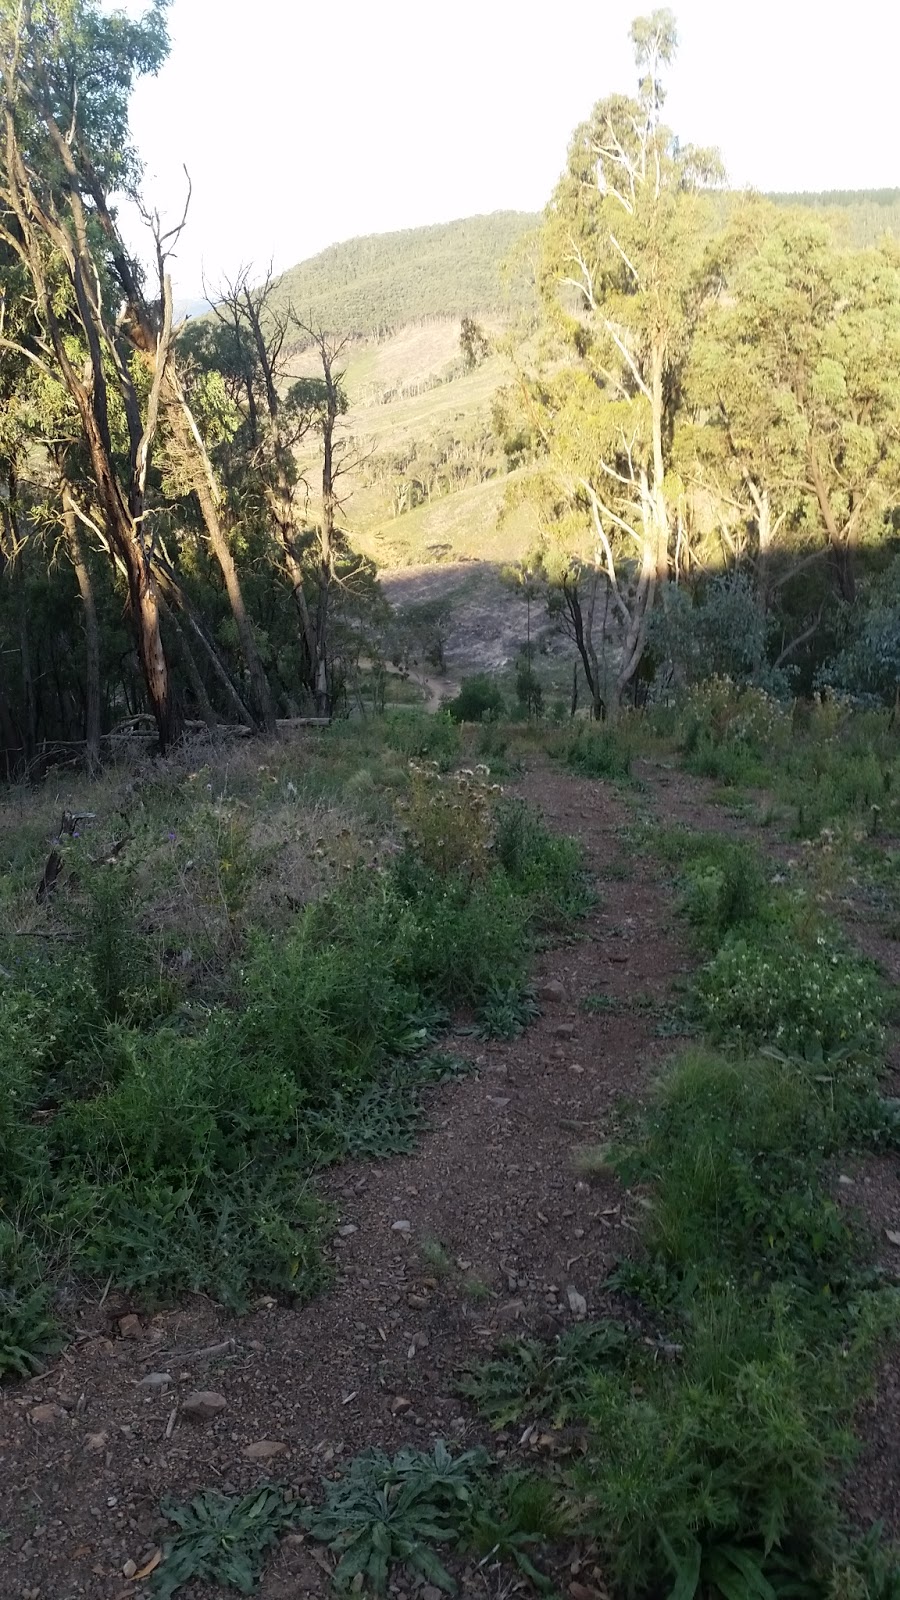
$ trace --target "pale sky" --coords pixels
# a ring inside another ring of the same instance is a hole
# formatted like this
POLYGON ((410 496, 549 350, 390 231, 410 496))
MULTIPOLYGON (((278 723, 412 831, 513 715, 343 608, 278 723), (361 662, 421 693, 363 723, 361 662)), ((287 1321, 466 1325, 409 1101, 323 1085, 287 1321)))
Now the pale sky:
MULTIPOLYGON (((145 162, 148 198, 170 217, 182 209, 185 164, 193 182, 193 206, 173 270, 179 298, 198 297, 204 271, 211 286, 244 263, 283 269, 338 240, 505 208, 539 210, 561 170, 570 133, 599 97, 636 83, 627 28, 634 15, 653 7, 636 0, 333 0, 172 0, 172 56, 159 77, 138 87, 132 127, 145 162)), ((681 44, 670 82, 667 119, 684 140, 719 146, 732 184, 775 190, 900 186, 900 134, 896 77, 900 48, 900 4, 895 0, 757 0, 738 6, 726 0, 682 0, 674 4, 681 44)), ((141 11, 140 0, 126 0, 129 12, 141 11)))

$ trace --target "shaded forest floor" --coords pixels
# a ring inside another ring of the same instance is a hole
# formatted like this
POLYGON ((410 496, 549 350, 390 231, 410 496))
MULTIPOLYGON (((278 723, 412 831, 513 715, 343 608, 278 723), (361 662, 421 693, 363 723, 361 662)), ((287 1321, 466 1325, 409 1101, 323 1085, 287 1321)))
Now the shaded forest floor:
MULTIPOLYGON (((760 823, 766 797, 748 793, 744 808, 725 808, 710 781, 691 777, 655 755, 636 762, 631 786, 573 775, 534 755, 506 787, 539 809, 551 829, 579 840, 598 893, 593 909, 539 953, 533 977, 541 1013, 517 1039, 489 1041, 457 1029, 451 1048, 474 1063, 472 1074, 429 1091, 426 1125, 412 1154, 333 1166, 319 1181, 329 1206, 330 1287, 298 1309, 263 1295, 239 1318, 198 1296, 155 1314, 111 1289, 76 1307, 73 1339, 44 1373, 0 1391, 0 1473, 3 1483, 0 1595, 17 1600, 125 1600, 143 1587, 125 1575, 152 1563, 162 1537, 160 1500, 186 1500, 207 1487, 237 1495, 274 1479, 302 1498, 365 1446, 429 1448, 436 1437, 458 1446, 481 1442, 513 1466, 560 1450, 558 1434, 491 1433, 456 1390, 460 1370, 486 1357, 502 1338, 526 1332, 549 1338, 581 1317, 621 1316, 623 1298, 604 1286, 615 1263, 634 1253, 643 1198, 609 1171, 579 1172, 576 1150, 616 1137, 623 1103, 638 1100, 678 1045, 681 995, 699 959, 677 907, 671 872, 637 837, 676 825, 759 844, 775 875, 786 869, 798 850, 770 820, 760 823), (192 1421, 180 1404, 197 1390, 217 1393, 225 1402, 211 1417, 192 1421)), ((859 1419, 866 1444, 846 1493, 861 1526, 881 1517, 892 1535, 900 1532, 900 1388, 888 1362, 875 1404, 859 1419)), ((900 1163, 894 1153, 855 1159, 834 1181, 871 1224, 884 1268, 894 1273, 900 1253, 884 1232, 900 1229, 900 1163)), ((269 1600, 329 1592, 329 1559, 297 1533, 288 1535, 266 1566, 259 1594, 269 1600)), ((835 884, 828 896, 850 935, 896 985, 900 951, 852 883, 835 884)), ((556 1580, 578 1600, 607 1593, 597 1559, 574 1540, 560 1554, 556 1580)), ((496 1563, 455 1565, 465 1595, 504 1596, 531 1589, 525 1577, 496 1563)), ((899 1093, 900 1047, 892 1037, 888 1093, 899 1093)), ((196 1583, 178 1592, 199 1599, 222 1591, 196 1583)), ((391 1590, 401 1600, 416 1588, 401 1578, 391 1590)))

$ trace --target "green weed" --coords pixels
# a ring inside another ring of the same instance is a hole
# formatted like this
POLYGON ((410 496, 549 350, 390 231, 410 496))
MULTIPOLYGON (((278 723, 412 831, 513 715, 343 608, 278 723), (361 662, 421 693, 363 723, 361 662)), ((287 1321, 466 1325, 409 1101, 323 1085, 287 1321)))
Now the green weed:
POLYGON ((584 777, 622 781, 629 778, 631 769, 631 748, 622 732, 611 729, 599 730, 582 722, 571 737, 565 739, 558 747, 558 755, 571 770, 584 777))
POLYGON ((186 1584, 198 1579, 227 1586, 247 1595, 255 1591, 265 1552, 276 1543, 280 1535, 297 1524, 299 1508, 287 1502, 280 1488, 266 1485, 241 1498, 209 1490, 183 1505, 168 1500, 162 1507, 164 1514, 180 1531, 164 1544, 164 1559, 148 1582, 149 1593, 166 1600, 186 1584))
POLYGON ((391 1459, 382 1450, 368 1450, 352 1461, 348 1474, 337 1482, 324 1479, 325 1505, 303 1512, 302 1522, 313 1538, 324 1542, 339 1559, 333 1578, 338 1589, 367 1588, 383 1594, 394 1569, 400 1567, 449 1593, 455 1593, 456 1584, 431 1546, 457 1540, 461 1523, 472 1504, 483 1453, 471 1450, 454 1459, 441 1442, 428 1454, 406 1448, 391 1459))
POLYGON ((609 1363, 622 1365, 632 1343, 625 1327, 618 1322, 578 1323, 549 1342, 535 1339, 510 1340, 501 1345, 499 1355, 460 1379, 460 1390, 497 1429, 523 1419, 545 1418, 558 1428, 582 1414, 595 1373, 609 1363))

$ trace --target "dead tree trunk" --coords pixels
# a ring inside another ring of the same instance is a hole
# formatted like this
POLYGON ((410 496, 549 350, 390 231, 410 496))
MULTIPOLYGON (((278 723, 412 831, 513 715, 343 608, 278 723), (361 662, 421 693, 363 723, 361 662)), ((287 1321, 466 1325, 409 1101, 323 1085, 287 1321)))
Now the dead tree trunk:
POLYGON ((85 724, 86 758, 89 771, 93 774, 99 770, 101 755, 101 693, 100 670, 100 634, 93 585, 79 529, 73 496, 67 484, 62 489, 63 517, 67 551, 76 579, 82 604, 85 635, 85 724))

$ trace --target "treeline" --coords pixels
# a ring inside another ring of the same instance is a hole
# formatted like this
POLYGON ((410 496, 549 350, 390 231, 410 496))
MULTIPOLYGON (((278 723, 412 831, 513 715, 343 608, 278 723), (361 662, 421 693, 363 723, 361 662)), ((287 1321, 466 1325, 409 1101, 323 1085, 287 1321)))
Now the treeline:
POLYGON ((193 721, 275 731, 279 717, 329 716, 342 706, 355 664, 388 648, 376 574, 343 533, 344 486, 367 471, 388 487, 396 512, 512 466, 538 507, 544 538, 533 564, 580 656, 597 716, 652 679, 664 685, 719 669, 784 691, 826 683, 885 698, 900 678, 892 555, 900 522, 900 247, 890 240, 861 251, 839 242, 826 215, 725 194, 715 154, 683 146, 663 122, 661 77, 676 45, 669 12, 634 25, 641 89, 600 102, 573 137, 565 172, 528 250, 537 271, 533 318, 490 426, 454 427, 365 467, 347 429, 343 370, 352 334, 328 327, 328 306, 345 305, 344 329, 357 317, 347 285, 354 282, 371 321, 460 312, 464 364, 478 364, 489 347, 467 306, 489 307, 500 294, 500 263, 533 220, 516 212, 352 243, 309 265, 326 299, 242 273, 208 315, 176 333, 167 261, 181 231, 149 219, 152 269, 142 269, 124 245, 111 195, 138 192, 139 162, 127 135, 132 84, 157 69, 169 49, 162 3, 134 22, 89 0, 32 9, 0 3, 0 269, 0 771, 22 774, 71 746, 97 765, 104 737, 140 717, 152 722, 162 751, 193 721), (291 351, 302 342, 316 357, 306 377, 292 377, 291 351), (316 460, 308 482, 297 464, 316 460))
POLYGON ((520 349, 515 380, 498 399, 497 417, 511 464, 529 463, 532 471, 514 487, 535 501, 544 534, 531 563, 580 656, 597 717, 629 698, 721 673, 782 695, 828 687, 858 696, 893 700, 900 684, 900 568, 894 562, 900 530, 900 243, 881 232, 879 245, 855 250, 815 208, 781 206, 757 196, 724 195, 718 153, 684 145, 663 121, 664 77, 678 44, 672 13, 661 10, 633 25, 639 91, 602 100, 576 132, 539 236, 540 336, 520 349))
POLYGON ((886 233, 900 239, 900 188, 878 190, 803 192, 773 194, 768 197, 777 204, 792 207, 802 206, 833 213, 836 230, 850 244, 858 248, 864 248, 877 244, 886 233))
POLYGON ((123 190, 137 196, 138 160, 128 141, 128 102, 135 78, 157 69, 169 49, 162 3, 134 22, 85 0, 56 8, 0 7, 0 68, 3 74, 0 237, 3 289, 0 337, 0 769, 21 773, 59 746, 84 744, 91 766, 99 762, 103 735, 137 715, 153 722, 162 751, 175 743, 192 717, 215 728, 223 720, 274 733, 278 716, 329 715, 340 701, 348 663, 360 649, 358 619, 380 606, 372 567, 349 549, 341 528, 341 482, 354 456, 343 430, 342 340, 269 305, 273 286, 237 278, 209 318, 176 337, 167 261, 181 231, 150 219, 153 271, 144 271, 125 247, 111 196, 123 190), (289 382, 284 353, 298 337, 316 352, 316 375, 289 382), (297 470, 300 444, 318 460, 315 492, 297 470))

